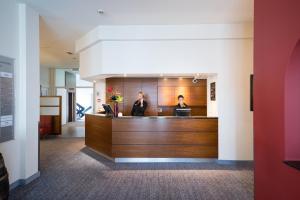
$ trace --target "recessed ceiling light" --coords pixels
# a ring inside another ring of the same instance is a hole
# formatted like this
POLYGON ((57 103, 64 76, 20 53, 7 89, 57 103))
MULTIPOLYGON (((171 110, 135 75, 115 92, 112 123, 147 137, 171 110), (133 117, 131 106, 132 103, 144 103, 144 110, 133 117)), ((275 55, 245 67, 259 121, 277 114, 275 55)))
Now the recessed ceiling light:
POLYGON ((97 12, 99 14, 104 14, 104 10, 100 9, 98 9, 97 12))

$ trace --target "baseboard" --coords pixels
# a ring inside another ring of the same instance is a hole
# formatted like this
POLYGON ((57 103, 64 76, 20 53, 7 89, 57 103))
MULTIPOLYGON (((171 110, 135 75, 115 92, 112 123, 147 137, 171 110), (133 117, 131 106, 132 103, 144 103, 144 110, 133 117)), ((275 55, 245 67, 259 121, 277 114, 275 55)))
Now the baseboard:
POLYGON ((254 163, 254 161, 252 160, 217 160, 216 163, 226 165, 226 164, 231 165, 237 164, 248 163, 254 163))
POLYGON ((247 164, 253 163, 253 161, 249 160, 220 160, 212 158, 213 159, 209 158, 115 158, 115 162, 118 163, 214 163, 222 165, 230 165, 247 164))
POLYGON ((19 186, 25 185, 31 182, 40 176, 40 172, 38 170, 38 172, 34 174, 26 179, 20 179, 11 184, 10 185, 10 190, 12 190, 19 186))
POLYGON ((216 162, 216 159, 195 158, 115 158, 115 162, 118 163, 199 163, 212 162, 216 162))

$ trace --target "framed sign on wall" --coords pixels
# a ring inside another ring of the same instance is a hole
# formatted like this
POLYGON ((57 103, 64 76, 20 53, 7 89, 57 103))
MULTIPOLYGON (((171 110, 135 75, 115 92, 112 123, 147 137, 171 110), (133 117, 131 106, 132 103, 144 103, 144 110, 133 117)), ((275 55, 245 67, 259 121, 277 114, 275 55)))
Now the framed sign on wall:
POLYGON ((14 63, 13 59, 8 58, 3 56, 0 56, 0 142, 3 142, 14 139, 14 63))
POLYGON ((211 84, 210 82, 210 97, 211 101, 216 101, 216 82, 212 82, 211 84))

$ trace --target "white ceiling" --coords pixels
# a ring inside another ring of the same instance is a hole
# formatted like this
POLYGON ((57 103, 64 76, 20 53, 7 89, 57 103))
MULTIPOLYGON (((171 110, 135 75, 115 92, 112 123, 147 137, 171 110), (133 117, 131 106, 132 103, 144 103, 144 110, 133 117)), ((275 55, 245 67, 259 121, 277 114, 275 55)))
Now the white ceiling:
POLYGON ((21 0, 29 5, 40 13, 40 28, 41 64, 45 66, 58 67, 78 67, 78 55, 68 55, 66 51, 74 52, 75 46, 75 41, 92 29, 99 25, 176 25, 191 24, 214 23, 234 23, 249 22, 253 21, 253 0, 21 0), (104 14, 100 16, 97 12, 98 8, 104 10, 104 14))

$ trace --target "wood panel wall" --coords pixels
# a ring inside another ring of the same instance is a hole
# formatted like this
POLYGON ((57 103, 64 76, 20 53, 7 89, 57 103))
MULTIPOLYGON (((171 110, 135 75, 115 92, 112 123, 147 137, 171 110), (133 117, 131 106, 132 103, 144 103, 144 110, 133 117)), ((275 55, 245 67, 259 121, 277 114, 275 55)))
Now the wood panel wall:
MULTIPOLYGON (((145 114, 147 116, 158 116, 156 115, 164 116, 173 115, 173 111, 174 107, 177 103, 177 98, 180 94, 184 96, 186 102, 192 109, 192 115, 200 115, 207 116, 207 81, 203 79, 196 83, 192 83, 192 78, 166 78, 168 79, 162 78, 107 78, 106 81, 106 87, 112 87, 124 96, 124 101, 119 106, 119 111, 123 113, 124 116, 130 115, 133 104, 137 98, 137 94, 139 91, 143 91, 145 95, 145 98, 148 103, 148 107, 145 114)), ((110 102, 109 98, 109 94, 106 94, 106 102, 110 103, 112 107, 113 106, 110 102)))

